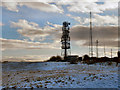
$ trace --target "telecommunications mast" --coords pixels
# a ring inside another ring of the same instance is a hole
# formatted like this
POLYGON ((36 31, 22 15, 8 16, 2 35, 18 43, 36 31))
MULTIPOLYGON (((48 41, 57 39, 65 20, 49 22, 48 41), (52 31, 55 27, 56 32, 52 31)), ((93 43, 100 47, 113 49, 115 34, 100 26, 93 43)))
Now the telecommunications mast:
POLYGON ((93 56, 93 48, 92 35, 92 13, 90 11, 90 54, 92 58, 93 56))
POLYGON ((68 53, 68 49, 70 49, 70 39, 69 32, 70 34, 69 29, 70 29, 69 26, 71 24, 65 21, 64 23, 63 21, 62 33, 61 42, 62 46, 61 47, 63 51, 64 49, 64 55, 63 53, 64 57, 64 60, 68 59, 67 58, 68 53))

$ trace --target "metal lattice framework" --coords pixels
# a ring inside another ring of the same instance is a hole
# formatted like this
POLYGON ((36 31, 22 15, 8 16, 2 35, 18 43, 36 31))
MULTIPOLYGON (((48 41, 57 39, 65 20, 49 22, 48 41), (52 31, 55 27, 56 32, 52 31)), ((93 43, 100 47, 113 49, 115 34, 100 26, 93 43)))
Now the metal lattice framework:
POLYGON ((62 46, 60 47, 64 50, 64 54, 62 55, 64 55, 64 59, 66 59, 68 53, 67 52, 68 49, 70 49, 70 39, 69 32, 70 34, 69 28, 70 30, 69 25, 71 24, 67 22, 63 22, 62 33, 61 42, 62 46))

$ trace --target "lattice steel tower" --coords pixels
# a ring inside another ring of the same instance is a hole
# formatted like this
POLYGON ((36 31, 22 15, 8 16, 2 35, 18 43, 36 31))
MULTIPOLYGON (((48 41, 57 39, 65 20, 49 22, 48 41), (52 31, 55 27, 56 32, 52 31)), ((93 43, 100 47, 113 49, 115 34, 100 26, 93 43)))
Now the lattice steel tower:
POLYGON ((71 29, 69 27, 70 23, 69 23, 65 21, 64 23, 63 21, 62 34, 61 41, 62 47, 61 45, 62 50, 64 50, 63 56, 64 54, 64 61, 67 57, 68 53, 68 49, 70 49, 70 38, 69 33, 70 33, 69 29, 71 29))

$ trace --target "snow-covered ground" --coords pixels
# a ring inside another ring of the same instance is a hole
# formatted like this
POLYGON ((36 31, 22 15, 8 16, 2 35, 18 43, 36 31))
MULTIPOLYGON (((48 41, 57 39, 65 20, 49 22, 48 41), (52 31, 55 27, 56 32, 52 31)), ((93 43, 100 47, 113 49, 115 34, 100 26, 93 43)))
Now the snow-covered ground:
POLYGON ((53 62, 35 63, 26 63, 23 62, 19 63, 4 63, 3 66, 3 88, 9 87, 20 88, 118 88, 118 66, 114 63, 111 65, 106 64, 108 63, 98 64, 94 64, 90 65, 78 63, 79 64, 70 64, 66 62, 53 62))

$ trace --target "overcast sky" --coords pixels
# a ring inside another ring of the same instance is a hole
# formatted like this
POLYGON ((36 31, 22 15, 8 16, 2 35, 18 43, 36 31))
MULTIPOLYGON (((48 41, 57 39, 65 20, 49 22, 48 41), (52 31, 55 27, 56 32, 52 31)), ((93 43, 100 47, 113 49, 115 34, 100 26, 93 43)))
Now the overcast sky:
POLYGON ((30 1, 22 2, 18 2, 18 0, 13 0, 9 1, 5 0, 0 7, 2 10, 2 19, 0 19, 0 27, 2 27, 2 37, 0 37, 0 41, 2 41, 2 44, 3 60, 14 60, 21 61, 25 60, 32 61, 42 61, 47 59, 51 56, 56 55, 61 55, 61 44, 60 40, 62 31, 61 29, 63 21, 67 21, 71 23, 70 27, 71 45, 71 54, 76 55, 82 56, 85 54, 89 54, 89 47, 88 49, 89 41, 89 16, 90 10, 92 13, 93 36, 94 52, 94 56, 96 56, 96 49, 95 45, 96 40, 99 40, 99 56, 104 56, 104 44, 106 48, 106 52, 107 56, 111 56, 110 55, 111 48, 113 51, 113 56, 117 56, 116 55, 118 44, 118 1, 120 0, 114 0, 114 2, 111 1, 113 0, 84 0, 80 1, 76 0, 34 0, 34 2, 30 1))

